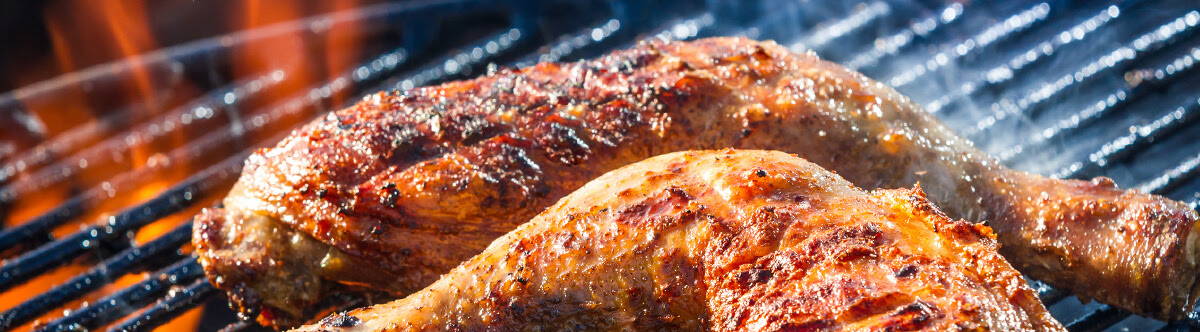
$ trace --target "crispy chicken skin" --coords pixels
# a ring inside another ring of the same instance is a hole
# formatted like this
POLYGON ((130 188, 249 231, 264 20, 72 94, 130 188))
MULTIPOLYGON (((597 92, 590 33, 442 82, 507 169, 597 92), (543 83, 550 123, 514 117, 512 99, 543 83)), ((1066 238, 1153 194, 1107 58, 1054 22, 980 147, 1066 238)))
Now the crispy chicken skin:
POLYGON ((1061 330, 1019 274, 1000 255, 989 227, 947 218, 926 199, 920 189, 882 189, 867 193, 832 173, 795 156, 774 150, 678 151, 614 170, 583 186, 428 287, 402 300, 331 316, 300 331, 657 330, 770 331, 823 330, 1061 330))
POLYGON ((689 42, 647 43, 594 60, 502 70, 480 78, 405 91, 372 95, 353 107, 331 113, 299 129, 275 147, 253 154, 222 209, 208 210, 197 219, 195 242, 207 272, 243 311, 275 327, 293 326, 312 316, 315 303, 333 293, 372 290, 395 298, 422 288, 587 181, 615 168, 666 152, 696 149, 739 148, 779 150, 800 155, 864 188, 904 188, 919 183, 931 200, 951 217, 985 222, 997 232, 1002 252, 1019 270, 1078 294, 1153 317, 1178 319, 1195 299, 1197 214, 1181 203, 1134 191, 1122 190, 1104 178, 1090 181, 1052 179, 1005 168, 954 134, 893 89, 810 54, 795 54, 774 43, 735 38, 713 38, 689 42))

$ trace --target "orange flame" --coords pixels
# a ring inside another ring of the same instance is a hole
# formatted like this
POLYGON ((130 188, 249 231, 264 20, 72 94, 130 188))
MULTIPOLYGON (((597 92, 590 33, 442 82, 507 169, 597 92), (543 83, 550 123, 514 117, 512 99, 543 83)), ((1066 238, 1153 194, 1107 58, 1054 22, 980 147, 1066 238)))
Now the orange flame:
MULTIPOLYGON (((79 77, 78 70, 115 59, 126 59, 158 48, 151 33, 144 3, 139 1, 103 1, 69 0, 54 3, 46 8, 47 28, 63 82, 79 77)), ((144 62, 129 62, 127 81, 111 82, 120 93, 114 94, 89 92, 89 87, 77 84, 35 100, 22 100, 27 109, 46 126, 46 137, 54 137, 62 133, 116 112, 140 112, 131 118, 144 118, 161 110, 161 96, 155 87, 161 83, 155 80, 144 62), (142 104, 141 108, 123 109, 107 105, 126 105, 132 103, 142 104), (98 100, 106 107, 96 108, 92 104, 98 100)), ((92 179, 102 179, 146 165, 156 153, 163 152, 186 141, 185 137, 180 136, 151 145, 136 145, 126 156, 124 161, 83 169, 71 183, 63 183, 20 198, 10 215, 10 220, 18 222, 27 220, 46 212, 78 192, 102 184, 92 179)), ((158 187, 180 180, 186 170, 179 169, 176 175, 167 177, 158 187)), ((38 168, 32 166, 20 176, 26 178, 38 168)), ((187 95, 186 91, 178 91, 180 97, 187 95)))
MULTIPOLYGON (((295 30, 265 38, 252 43, 243 44, 234 50, 234 72, 237 77, 251 77, 273 72, 283 72, 286 78, 284 82, 264 93, 264 98, 257 99, 264 101, 250 105, 248 109, 259 109, 305 90, 317 80, 317 74, 309 64, 308 51, 309 41, 302 30, 295 30)), ((303 17, 299 3, 261 0, 246 0, 240 26, 235 30, 248 30, 265 27, 277 23, 291 21, 303 17)))
MULTIPOLYGON (((147 16, 143 3, 134 1, 110 1, 106 2, 82 1, 94 4, 103 3, 100 11, 115 45, 117 46, 120 54, 126 56, 134 56, 154 49, 155 45, 150 35, 150 30, 147 24, 147 16)), ((135 67, 135 82, 139 96, 144 100, 147 105, 152 105, 156 99, 150 76, 144 68, 135 67)))
MULTIPOLYGON (((85 67, 102 63, 112 59, 126 58, 156 49, 157 45, 151 36, 144 3, 137 1, 100 1, 72 0, 60 2, 47 8, 47 26, 60 71, 68 76, 85 67)), ((133 66, 133 81, 126 83, 131 85, 124 97, 127 102, 140 101, 152 106, 157 98, 153 88, 156 83, 144 66, 133 66)), ((62 113, 62 109, 36 110, 39 116, 46 115, 44 122, 51 127, 64 123, 71 124, 79 123, 78 118, 54 121, 52 112, 62 113)), ((87 111, 87 107, 76 110, 64 110, 73 113, 87 111)), ((87 97, 76 100, 86 101, 87 97)), ((109 110, 96 110, 102 112, 109 110)), ((78 116, 73 114, 65 116, 78 116)))
MULTIPOLYGON (((140 1, 105 1, 70 0, 53 3, 46 8, 47 28, 59 70, 68 80, 79 75, 79 70, 115 59, 127 59, 158 48, 150 29, 145 3, 140 1)), ((129 67, 128 81, 113 82, 122 93, 115 95, 89 93, 88 87, 78 84, 37 100, 22 100, 27 109, 46 126, 46 137, 53 137, 83 124, 95 121, 115 111, 147 112, 132 118, 145 118, 160 111, 162 96, 155 90, 158 83, 143 62, 129 67), (95 108, 92 103, 100 98, 115 98, 101 102, 105 105, 139 103, 145 107, 134 109, 95 108)), ((9 217, 16 221, 28 220, 62 203, 80 190, 99 185, 88 173, 117 174, 144 167, 154 156, 184 142, 184 137, 178 137, 175 144, 140 145, 131 150, 123 162, 110 163, 107 169, 89 168, 63 183, 20 198, 9 217)), ((88 268, 87 264, 70 263, 0 295, 0 309, 6 309, 65 282, 88 268)), ((134 189, 132 193, 90 208, 80 220, 93 220, 155 196, 171 184, 180 181, 187 170, 178 169, 173 176, 170 172, 155 172, 164 176, 134 189)), ((193 313, 162 326, 163 330, 179 330, 194 329, 198 322, 198 315, 193 313)), ((147 227, 144 233, 139 232, 139 238, 161 232, 187 218, 183 216, 164 220, 147 227)), ((85 301, 98 299, 113 290, 105 289, 71 302, 61 308, 75 308, 85 301)), ((79 225, 64 225, 54 232, 60 235, 78 230, 79 225)), ((43 323, 61 316, 63 312, 49 312, 38 320, 43 323)), ((28 330, 37 324, 27 324, 16 331, 28 330)), ((140 280, 142 275, 124 276, 140 280)))
MULTIPOLYGON (((346 22, 331 29, 325 37, 325 68, 327 75, 332 76, 346 71, 360 61, 361 45, 362 28, 359 22, 346 22)), ((331 5, 331 13, 355 8, 359 2, 355 0, 334 0, 327 3, 331 5)), ((333 106, 343 105, 346 101, 347 95, 343 93, 332 96, 333 106)))
MULTIPOLYGON (((241 78, 256 77, 271 73, 283 73, 285 80, 238 106, 245 117, 288 98, 306 93, 312 88, 345 72, 361 60, 363 28, 359 22, 341 22, 319 29, 294 29, 246 43, 236 43, 232 50, 232 76, 241 78)), ((116 59, 128 59, 161 48, 152 28, 146 1, 114 1, 62 0, 46 7, 47 26, 58 69, 67 78, 87 68, 116 59)), ((97 220, 159 195, 194 172, 209 166, 206 161, 193 164, 168 160, 165 156, 188 143, 188 136, 208 133, 188 133, 180 130, 168 138, 133 145, 126 155, 113 155, 120 161, 97 162, 75 174, 68 180, 19 198, 9 215, 10 220, 25 221, 52 209, 83 190, 102 187, 112 175, 147 169, 149 181, 139 181, 87 210, 79 221, 97 220)), ((105 105, 141 104, 146 106, 127 123, 118 123, 118 128, 102 135, 123 135, 124 130, 153 119, 175 101, 189 100, 199 94, 191 85, 177 84, 165 91, 163 75, 145 63, 131 63, 126 79, 116 83, 118 93, 97 93, 80 84, 40 100, 21 100, 28 110, 45 124, 47 137, 54 137, 86 123, 92 123, 118 110, 105 105), (97 98, 119 98, 98 103, 97 98)), ((298 20, 317 14, 351 9, 359 5, 359 0, 334 0, 309 4, 260 0, 245 0, 236 9, 230 31, 245 31, 298 20)), ((86 270, 92 262, 68 264, 0 295, 0 311, 63 283, 86 270)), ((134 242, 140 244, 158 237, 188 219, 195 209, 212 204, 220 195, 213 195, 193 208, 158 221, 137 231, 134 242)), ((143 273, 123 276, 110 285, 62 308, 75 308, 85 301, 95 300, 145 278, 143 273)), ((307 116, 297 116, 271 123, 256 132, 249 142, 261 142, 293 127, 307 116)), ((198 326, 201 309, 197 308, 155 330, 163 331, 192 330, 198 326)), ((59 237, 77 231, 79 224, 65 224, 52 232, 59 237)), ((331 96, 330 106, 339 107, 349 96, 339 93, 331 96)), ((61 316, 62 312, 51 312, 40 318, 43 323, 61 316)), ((16 180, 27 179, 36 169, 24 170, 16 180)), ((16 331, 25 331, 37 324, 27 324, 16 331)))

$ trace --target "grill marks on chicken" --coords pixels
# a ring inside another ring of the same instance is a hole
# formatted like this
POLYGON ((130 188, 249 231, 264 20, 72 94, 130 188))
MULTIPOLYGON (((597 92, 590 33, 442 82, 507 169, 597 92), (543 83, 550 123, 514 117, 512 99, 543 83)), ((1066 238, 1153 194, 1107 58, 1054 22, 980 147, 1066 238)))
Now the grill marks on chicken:
POLYGON ((1061 330, 1020 276, 998 253, 993 235, 986 226, 950 220, 925 199, 920 189, 879 190, 869 194, 818 166, 780 151, 682 151, 635 163, 599 177, 508 234, 428 288, 395 302, 335 315, 300 330, 317 331, 345 330, 394 331, 425 330, 671 330, 762 331, 828 329, 879 330, 1061 330))
POLYGON ((920 182, 932 201, 953 217, 987 222, 998 234, 1002 252, 1021 271, 1074 292, 1160 319, 1180 317, 1195 299, 1197 214, 1182 204, 1161 197, 1117 189, 1111 182, 1050 179, 1005 168, 955 135, 894 90, 809 54, 794 54, 773 43, 734 38, 717 38, 675 43, 647 43, 594 60, 564 64, 546 63, 519 70, 504 70, 481 78, 395 93, 378 94, 299 129, 275 147, 254 154, 221 210, 211 210, 200 218, 195 239, 206 271, 248 314, 259 313, 260 322, 289 327, 312 315, 314 303, 332 292, 374 290, 398 297, 419 289, 595 176, 651 156, 690 149, 737 148, 769 149, 795 153, 865 188, 904 188, 920 182), (253 244, 238 240, 246 237, 266 239, 253 244))

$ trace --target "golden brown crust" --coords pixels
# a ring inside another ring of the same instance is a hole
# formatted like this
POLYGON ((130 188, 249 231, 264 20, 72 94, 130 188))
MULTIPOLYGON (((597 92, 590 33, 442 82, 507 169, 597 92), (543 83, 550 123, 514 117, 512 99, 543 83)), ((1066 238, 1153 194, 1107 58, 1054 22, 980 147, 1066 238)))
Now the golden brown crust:
MULTIPOLYGON (((1189 292, 1196 278, 1195 246, 1185 244, 1195 237, 1196 212, 1158 196, 1114 189, 1108 183, 1050 179, 1004 168, 963 141, 892 89, 809 54, 794 54, 776 44, 729 37, 676 43, 647 43, 594 60, 563 64, 546 63, 519 70, 505 70, 481 78, 396 93, 377 94, 348 109, 337 111, 300 129, 273 148, 254 154, 224 207, 233 216, 263 216, 270 220, 251 230, 240 217, 227 219, 228 232, 301 233, 332 247, 320 253, 366 261, 365 269, 395 274, 395 282, 378 284, 322 276, 319 287, 274 287, 310 291, 309 295, 257 295, 291 299, 245 305, 277 312, 303 313, 313 303, 294 299, 322 298, 328 284, 366 286, 400 296, 429 284, 440 275, 590 179, 605 172, 654 155, 680 150, 730 147, 779 150, 797 154, 865 188, 903 188, 920 182, 932 201, 954 218, 985 221, 997 231, 1004 252, 1020 270, 1077 293, 1157 318, 1179 318, 1194 299, 1189 292)), ((267 274, 226 281, 225 290, 240 287, 250 293, 272 283, 286 285, 294 281, 267 274)), ((270 255, 247 258, 228 250, 229 255, 211 255, 204 265, 212 277, 236 261, 270 259, 270 255)), ((316 268, 314 275, 346 275, 312 263, 297 262, 294 271, 316 268)), ((209 248, 238 247, 211 237, 209 248)), ((302 316, 279 320, 280 327, 295 324, 302 316)))
POLYGON ((986 226, 951 220, 930 204, 919 189, 863 192, 839 177, 801 159, 779 152, 726 150, 671 153, 624 167, 598 178, 492 244, 484 252, 450 272, 432 286, 399 301, 334 316, 300 330, 323 331, 642 330, 784 331, 807 330, 1061 330, 1017 272, 998 254, 994 237, 986 226))

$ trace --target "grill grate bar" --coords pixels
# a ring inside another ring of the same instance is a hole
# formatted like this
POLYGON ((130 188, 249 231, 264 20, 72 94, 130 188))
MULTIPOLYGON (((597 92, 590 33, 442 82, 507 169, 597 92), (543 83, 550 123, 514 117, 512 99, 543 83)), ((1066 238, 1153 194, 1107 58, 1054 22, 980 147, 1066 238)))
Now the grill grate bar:
POLYGON ((201 304, 208 298, 217 294, 217 290, 207 279, 199 278, 186 288, 178 291, 174 290, 169 292, 165 299, 160 300, 156 305, 135 316, 128 319, 109 329, 108 332, 127 332, 148 330, 167 322, 190 309, 201 304))
MULTIPOLYGON (((150 94, 158 96, 170 95, 184 86, 188 72, 230 65, 233 53, 246 45, 296 35, 317 39, 322 38, 331 31, 351 31, 361 36, 372 36, 394 30, 412 18, 433 13, 444 13, 497 7, 495 3, 463 0, 432 0, 377 4, 354 9, 329 13, 198 40, 113 62, 95 66, 9 92, 0 95, 0 113, 14 113, 23 115, 21 123, 28 123, 26 131, 37 133, 41 121, 27 114, 21 104, 44 104, 67 95, 83 86, 101 89, 121 87, 120 83, 135 81, 135 76, 143 72, 150 73, 156 83, 166 83, 153 85, 150 94), (354 30, 340 29, 345 23, 359 23, 354 30)), ((98 109, 112 109, 121 105, 90 105, 98 109)), ((89 92, 95 94, 115 94, 119 91, 100 90, 89 92)), ((0 151, 3 156, 21 151, 0 151)), ((140 114, 128 114, 127 117, 136 118, 140 114)))
POLYGON ((4 291, 37 275, 83 254, 103 243, 120 239, 128 232, 191 206, 214 191, 223 189, 234 180, 240 169, 241 162, 245 157, 245 153, 234 156, 193 176, 149 201, 127 209, 103 222, 36 249, 10 261, 0 268, 0 291, 4 291))
MULTIPOLYGON (((147 167, 117 176, 106 182, 107 186, 97 186, 80 195, 76 195, 54 209, 16 227, 0 232, 0 251, 7 250, 19 245, 29 245, 28 241, 42 237, 50 241, 49 233, 53 228, 63 224, 81 215, 84 209, 95 204, 104 199, 114 197, 116 192, 125 190, 152 177, 141 174, 156 171, 147 167)), ((212 114, 215 109, 221 109, 216 100, 224 99, 224 96, 234 96, 236 100, 260 89, 252 88, 248 89, 234 88, 211 94, 213 101, 201 101, 187 108, 187 112, 181 112, 169 117, 188 122, 192 122, 184 119, 197 119, 204 114, 212 114)), ((125 140, 121 138, 112 138, 113 144, 101 143, 98 150, 89 153, 95 155, 104 155, 127 152, 132 146, 122 144, 125 140), (121 152, 106 149, 120 145, 121 152)), ((172 155, 187 154, 191 157, 204 154, 207 146, 200 144, 192 144, 172 152, 172 155)), ((11 200, 18 195, 4 188, 0 201, 11 200)), ((83 157, 78 160, 102 160, 108 158, 91 158, 83 157)), ((260 87, 266 83, 249 83, 249 85, 260 87)), ((66 164, 77 165, 80 163, 73 160, 66 164)), ((180 124, 175 127, 182 130, 185 125, 180 124)), ((181 121, 168 121, 177 124, 181 121)), ((163 135, 169 134, 163 131, 163 135)))
POLYGON ((76 196, 66 201, 47 213, 15 227, 9 228, 0 233, 0 252, 16 248, 21 251, 45 244, 55 239, 49 232, 55 227, 82 215, 87 205, 87 200, 85 196, 76 196))
POLYGON ((621 31, 621 21, 615 18, 608 20, 601 24, 584 28, 575 33, 562 36, 559 41, 547 46, 544 52, 536 52, 529 55, 518 61, 514 62, 513 66, 518 68, 531 66, 541 62, 553 62, 560 61, 574 54, 580 50, 610 40, 611 37, 621 31))
POLYGON ((205 125, 205 120, 213 117, 206 115, 235 105, 224 100, 241 101, 281 83, 285 78, 283 71, 276 71, 208 93, 186 104, 164 113, 153 120, 141 124, 125 133, 114 133, 108 138, 101 137, 106 128, 98 122, 79 127, 57 136, 45 144, 40 145, 12 160, 6 162, 0 170, 0 181, 4 181, 24 170, 36 170, 27 177, 31 183, 23 185, 7 185, 0 189, 0 199, 10 201, 25 193, 32 192, 69 179, 78 172, 88 167, 95 168, 95 163, 108 159, 96 156, 124 155, 138 146, 143 146, 156 139, 187 129, 205 125), (82 145, 87 145, 87 148, 59 161, 58 157, 78 149, 82 145), (135 135, 139 138, 132 141, 130 135, 135 135), (40 170, 34 169, 53 163, 40 170))
MULTIPOLYGON (((1021 143, 997 154, 998 158, 1002 160, 1012 160, 1027 152, 1034 151, 1034 147, 1043 145, 1073 130, 1080 129, 1083 124, 1089 123, 1103 117, 1115 110, 1126 106, 1138 97, 1146 95, 1151 88, 1161 86, 1182 76, 1182 74, 1196 68, 1195 64, 1200 61, 1200 47, 1195 47, 1187 54, 1175 59, 1164 67, 1151 71, 1144 77, 1138 77, 1136 82, 1132 88, 1122 87, 1095 102, 1090 104, 1081 111, 1074 112, 1072 116, 1060 120, 1049 128, 1034 133, 1028 143, 1021 143)), ((1145 72, 1143 71, 1133 71, 1132 73, 1145 72)))
POLYGON ((1200 154, 1196 154, 1172 169, 1168 170, 1163 174, 1146 183, 1139 187, 1140 190, 1151 192, 1161 192, 1173 189, 1185 180, 1193 177, 1200 173, 1200 154))
POLYGON ((527 42, 534 35, 533 31, 515 26, 505 31, 494 34, 464 48, 460 51, 433 60, 429 63, 417 70, 415 74, 404 76, 400 79, 390 80, 380 85, 375 91, 388 91, 397 90, 406 91, 413 88, 423 86, 446 79, 453 76, 468 73, 472 69, 491 59, 511 50, 515 47, 527 42))
POLYGON ((87 272, 78 276, 67 282, 24 302, 0 315, 0 330, 7 330, 25 323, 51 310, 92 291, 156 258, 164 258, 171 254, 177 254, 178 248, 190 240, 192 227, 190 220, 166 234, 144 245, 128 249, 116 256, 106 260, 87 272))
MULTIPOLYGON (((63 206, 30 221, 0 233, 0 247, 10 248, 17 245, 26 244, 22 241, 40 238, 50 238, 50 232, 56 227, 72 220, 71 217, 78 216, 88 206, 89 195, 73 197, 63 206)), ((186 149, 171 155, 188 154, 195 156, 205 152, 205 147, 212 147, 209 140, 201 139, 197 144, 191 145, 186 149)), ((116 183, 139 180, 138 177, 147 175, 141 172, 132 172, 115 179, 116 183)), ((191 199, 196 193, 177 192, 178 197, 191 199)), ((114 188, 94 188, 96 190, 104 191, 110 189, 114 191, 100 194, 106 196, 110 193, 115 197, 117 192, 114 188)), ((124 211, 129 212, 136 208, 147 206, 147 202, 124 211)), ((227 164, 237 162, 232 160, 226 160, 227 164)), ((4 275, 0 272, 0 281, 4 275)), ((232 137, 226 136, 226 140, 232 137)), ((193 179, 200 182, 200 179, 193 179)), ((200 172, 204 174, 210 173, 200 172)))
POLYGON ((919 38, 923 38, 944 27, 953 23, 963 16, 964 7, 963 3, 955 2, 935 12, 935 14, 916 21, 906 28, 895 34, 877 39, 872 48, 865 52, 861 52, 846 62, 846 67, 857 70, 875 66, 881 60, 887 57, 893 56, 910 46, 919 38))
MULTIPOLYGON (((722 30, 720 34, 736 36, 741 36, 753 39, 767 39, 776 38, 781 45, 786 44, 783 40, 796 39, 803 39, 805 36, 791 35, 783 35, 784 33, 793 34, 797 32, 803 35, 822 26, 826 26, 836 22, 836 18, 845 15, 841 14, 832 15, 825 13, 828 9, 821 11, 808 11, 794 3, 782 3, 779 8, 772 8, 765 17, 752 21, 749 27, 739 23, 732 25, 727 33, 722 30), (834 20, 818 21, 830 18, 834 16, 834 20)), ((706 13, 702 12, 692 17, 692 19, 702 19, 706 13)), ((717 31, 709 31, 716 35, 717 31)), ((860 6, 865 5, 859 2, 860 6)))
POLYGON ((39 329, 39 332, 55 332, 85 330, 94 328, 113 321, 155 300, 158 296, 174 286, 190 282, 203 276, 202 268, 194 257, 188 257, 165 268, 138 283, 126 288, 100 300, 95 303, 75 311, 39 329))
POLYGON ((1200 317, 1197 317, 1197 312, 1193 311, 1187 319, 1178 321, 1172 322, 1157 330, 1159 331, 1193 331, 1200 330, 1200 317))
POLYGON ((1130 316, 1131 314, 1125 311, 1106 305, 1100 307, 1088 313, 1065 325, 1068 330, 1074 332, 1081 332, 1100 331, 1105 329, 1130 316))
POLYGON ((965 137, 977 138, 1000 122, 1011 116, 1029 113, 1032 109, 1042 106, 1046 101, 1053 100, 1068 88, 1097 77, 1119 70, 1124 66, 1170 45, 1195 31, 1200 21, 1200 12, 1192 11, 1136 38, 1127 44, 1133 46, 1122 46, 1081 67, 1077 71, 1065 74, 1027 93, 1017 94, 1022 97, 1017 100, 1005 98, 993 103, 989 107, 992 114, 980 120, 976 126, 967 128, 962 132, 965 137))
MULTIPOLYGON (((70 128, 58 135, 49 132, 45 123, 32 110, 46 110, 65 106, 59 105, 64 96, 78 97, 87 94, 102 96, 119 95, 125 92, 122 83, 133 81, 139 73, 158 84, 150 86, 149 95, 137 100, 118 100, 123 98, 94 99, 86 105, 98 109, 116 109, 115 113, 97 120, 101 122, 136 122, 152 114, 151 110, 169 106, 173 98, 172 90, 184 88, 186 72, 183 64, 203 61, 206 55, 218 47, 219 43, 193 43, 186 47, 171 49, 126 59, 116 62, 96 66, 0 94, 0 113, 5 114, 6 121, 17 120, 19 135, 37 139, 35 143, 7 148, 0 152, 0 158, 19 156, 24 152, 35 149, 42 141, 69 133, 86 132, 88 126, 94 127, 98 122, 66 123, 69 119, 62 120, 57 125, 66 125, 70 128)), ((4 173, 4 178, 12 174, 4 173)))
POLYGON ((1015 56, 995 67, 984 71, 984 75, 980 79, 969 82, 964 82, 961 88, 946 94, 936 100, 926 104, 926 110, 932 113, 938 113, 947 107, 964 101, 980 91, 1009 83, 1023 71, 1028 69, 1033 65, 1045 61, 1062 48, 1081 41, 1119 16, 1121 9, 1117 6, 1110 6, 1095 15, 1072 27, 1065 29, 1063 33, 1054 35, 1022 52, 1018 52, 1015 56), (1075 35, 1066 31, 1079 31, 1075 35))
MULTIPOLYGON (((390 73, 407 60, 407 53, 403 48, 387 52, 361 65, 326 84, 313 88, 306 94, 300 94, 243 120, 206 135, 188 145, 171 152, 173 163, 182 163, 205 156, 211 151, 230 144, 236 144, 247 136, 247 132, 262 128, 266 125, 323 102, 335 93, 376 80, 390 73)), ((30 239, 49 238, 48 232, 55 227, 68 221, 79 214, 86 207, 87 197, 78 195, 49 213, 0 234, 0 251, 25 243, 30 239)), ((246 156, 248 152, 244 151, 233 158, 229 158, 217 164, 237 168, 241 161, 235 159, 246 156)), ((121 175, 109 183, 121 183, 127 179, 139 179, 137 171, 121 175)), ((8 266, 0 267, 0 291, 7 288, 3 272, 8 266)), ((197 179, 193 176, 194 181, 213 181, 197 179)), ((182 193, 189 197, 195 193, 182 193)), ((93 190, 104 191, 105 187, 93 190)))
POLYGON ((794 51, 813 50, 819 50, 827 45, 831 42, 856 31, 864 27, 869 23, 882 17, 889 14, 892 10, 891 6, 887 3, 882 1, 876 1, 868 4, 864 4, 858 8, 852 13, 810 33, 800 41, 792 44, 788 48, 794 51))
POLYGON ((1050 6, 1044 2, 1035 5, 1021 12, 1007 18, 968 39, 934 55, 925 63, 887 79, 889 85, 898 89, 902 88, 931 72, 937 71, 948 64, 964 56, 980 50, 996 42, 1006 39, 1031 28, 1036 25, 1046 21, 1051 11, 1050 6))
MULTIPOLYGON (((714 15, 706 12, 695 16, 668 24, 660 29, 649 34, 644 40, 656 39, 662 41, 668 41, 683 40, 697 36, 702 30, 713 26, 716 22, 714 15)), ((623 48, 629 48, 638 42, 636 41, 623 46, 623 48)))
POLYGON ((1037 280, 1030 280, 1030 285, 1037 293, 1040 300, 1047 304, 1054 304, 1070 296, 1070 293, 1059 288, 1052 287, 1044 282, 1037 280))
MULTIPOLYGON (((1157 139, 1171 133, 1187 127, 1200 118, 1200 98, 1143 125, 1129 127, 1129 133, 1105 143, 1096 151, 1090 154, 1087 161, 1073 163, 1056 172, 1052 176, 1058 178, 1083 178, 1095 176, 1107 165, 1127 157, 1134 152, 1143 149, 1157 139)), ((1161 192, 1164 185, 1176 180, 1171 177, 1165 177, 1173 173, 1169 172, 1163 176, 1138 187, 1145 192, 1161 192)))

